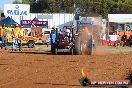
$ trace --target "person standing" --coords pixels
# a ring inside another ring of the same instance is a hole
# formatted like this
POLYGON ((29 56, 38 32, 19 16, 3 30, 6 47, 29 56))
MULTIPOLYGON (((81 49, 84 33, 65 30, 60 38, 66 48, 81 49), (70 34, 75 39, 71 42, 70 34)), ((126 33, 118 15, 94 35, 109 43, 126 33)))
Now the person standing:
POLYGON ((123 48, 125 46, 126 46, 127 35, 126 35, 124 31, 124 34, 121 38, 123 48))
POLYGON ((0 27, 0 46, 2 50, 2 42, 1 31, 2 27, 0 27))
POLYGON ((17 51, 18 43, 18 36, 19 30, 17 26, 14 26, 14 29, 12 29, 12 41, 13 39, 12 46, 12 51, 17 51))
POLYGON ((52 30, 50 36, 51 49, 51 52, 54 53, 55 53, 55 45, 56 37, 55 30, 52 30))
POLYGON ((19 26, 19 30, 18 39, 19 45, 18 43, 19 47, 19 51, 22 51, 22 42, 24 38, 24 29, 23 31, 22 26, 19 26))
POLYGON ((4 25, 2 25, 1 32, 2 45, 1 48, 2 50, 5 46, 5 50, 7 50, 7 30, 6 30, 4 25))

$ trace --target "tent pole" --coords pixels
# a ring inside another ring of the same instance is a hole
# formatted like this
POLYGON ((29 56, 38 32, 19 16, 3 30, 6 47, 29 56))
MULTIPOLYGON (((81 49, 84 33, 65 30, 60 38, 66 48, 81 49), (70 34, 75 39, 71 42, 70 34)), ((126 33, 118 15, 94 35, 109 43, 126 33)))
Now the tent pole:
POLYGON ((124 29, 126 34, 126 24, 124 24, 124 29))
POLYGON ((109 35, 109 28, 110 26, 109 21, 109 17, 108 20, 108 37, 109 35))
POLYGON ((11 15, 11 19, 10 28, 12 24, 12 17, 11 15))
POLYGON ((23 20, 23 16, 20 16, 20 25, 22 25, 23 20))
POLYGON ((118 23, 117 32, 117 36, 118 34, 119 29, 119 25, 118 23))
POLYGON ((21 25, 22 18, 20 15, 20 23, 21 25))

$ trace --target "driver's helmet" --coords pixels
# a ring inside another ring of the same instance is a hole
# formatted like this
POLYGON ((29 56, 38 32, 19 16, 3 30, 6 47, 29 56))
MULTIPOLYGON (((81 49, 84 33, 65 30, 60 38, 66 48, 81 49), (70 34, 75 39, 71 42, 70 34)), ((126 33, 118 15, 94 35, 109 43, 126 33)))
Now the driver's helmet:
POLYGON ((70 29, 66 29, 66 32, 69 33, 70 33, 70 29))

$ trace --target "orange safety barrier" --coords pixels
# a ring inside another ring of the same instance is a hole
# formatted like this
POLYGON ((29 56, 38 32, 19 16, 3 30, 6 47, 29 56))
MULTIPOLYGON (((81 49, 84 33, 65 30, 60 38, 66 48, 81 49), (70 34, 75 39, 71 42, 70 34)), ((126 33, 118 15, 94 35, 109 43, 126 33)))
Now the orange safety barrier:
POLYGON ((110 41, 110 45, 113 46, 115 45, 115 41, 110 41))
POLYGON ((107 46, 109 45, 109 41, 105 40, 102 40, 102 45, 107 46))

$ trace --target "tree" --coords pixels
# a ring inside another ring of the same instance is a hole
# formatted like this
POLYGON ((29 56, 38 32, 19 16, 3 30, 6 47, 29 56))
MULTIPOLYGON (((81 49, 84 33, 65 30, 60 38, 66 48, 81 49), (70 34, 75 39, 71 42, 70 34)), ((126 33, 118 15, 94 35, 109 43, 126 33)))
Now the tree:
POLYGON ((21 2, 17 0, 16 0, 12 3, 15 4, 21 4, 21 2))
MULTIPOLYGON (((100 15, 104 17, 105 18, 107 18, 107 15, 110 13, 132 13, 132 1, 130 0, 23 0, 22 3, 25 4, 30 4, 31 11, 29 12, 36 13, 61 13, 59 12, 73 13, 74 11, 74 5, 75 3, 77 7, 80 7, 81 11, 81 15, 86 16, 91 15, 89 14, 93 14, 90 16, 98 15, 98 16, 100 15)), ((15 3, 19 0, 17 0, 13 3, 15 3)))
POLYGON ((29 4, 31 2, 28 0, 22 0, 22 3, 25 4, 29 4))

